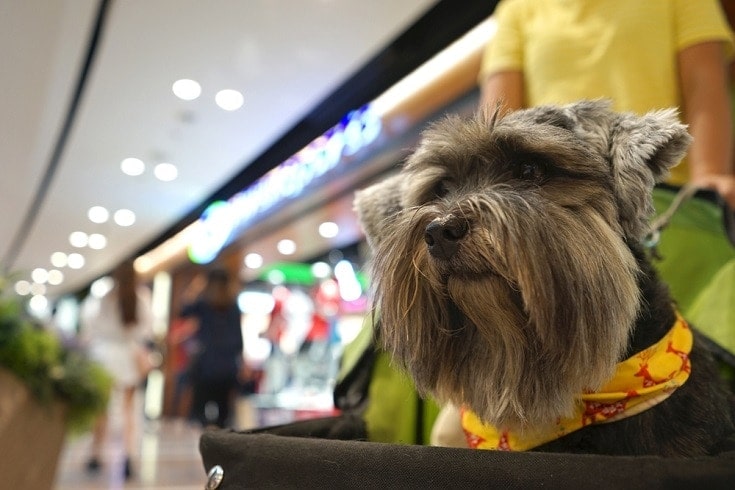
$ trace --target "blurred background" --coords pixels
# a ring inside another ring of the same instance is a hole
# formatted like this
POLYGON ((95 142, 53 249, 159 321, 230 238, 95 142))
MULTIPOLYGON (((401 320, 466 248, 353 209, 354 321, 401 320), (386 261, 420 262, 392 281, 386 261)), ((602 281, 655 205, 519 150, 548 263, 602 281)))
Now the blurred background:
MULTIPOLYGON (((0 3, 0 139, 0 210, 0 262, 5 288, 19 295, 28 314, 71 344, 79 331, 80 306, 87 296, 100 297, 111 288, 110 271, 129 258, 153 297, 154 331, 160 360, 141 387, 138 405, 144 433, 137 484, 151 488, 200 488, 205 478, 197 452, 198 429, 186 423, 188 395, 176 392, 176 376, 186 364, 168 339, 183 305, 192 298, 209 270, 222 267, 237 279, 246 362, 252 376, 242 391, 233 425, 241 429, 333 413, 332 390, 342 348, 355 337, 369 308, 365 264, 370 257, 352 208, 353 192, 397 170, 426 124, 448 112, 473 113, 478 102, 477 77, 482 49, 491 36, 494 1, 370 0, 152 0, 10 0, 0 3), (276 341, 264 334, 275 310, 285 315, 287 327, 276 341)), ((122 484, 113 474, 91 481, 82 470, 89 440, 79 435, 66 442, 56 478, 57 488, 103 488, 122 484)))

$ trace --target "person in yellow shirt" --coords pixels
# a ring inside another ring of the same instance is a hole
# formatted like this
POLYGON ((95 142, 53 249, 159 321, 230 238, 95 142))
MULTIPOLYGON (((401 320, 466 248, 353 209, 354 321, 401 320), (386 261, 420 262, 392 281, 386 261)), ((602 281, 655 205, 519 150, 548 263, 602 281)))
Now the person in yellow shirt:
MULTIPOLYGON (((492 109, 499 103, 502 111, 548 104, 563 104, 582 99, 608 98, 616 110, 641 114, 656 109, 677 107, 694 140, 684 161, 673 170, 667 183, 677 187, 687 183, 716 191, 731 208, 735 209, 735 169, 733 163, 733 132, 727 63, 735 51, 732 32, 717 0, 501 0, 494 13, 498 29, 484 52, 480 76, 481 104, 492 109)), ((735 354, 735 250, 727 240, 722 228, 722 210, 710 202, 689 202, 690 211, 681 210, 663 234, 659 246, 663 259, 656 264, 684 315, 735 354)), ((658 188, 654 196, 658 212, 672 202, 674 193, 658 188)))
POLYGON ((732 156, 732 125, 727 84, 727 59, 733 55, 733 36, 716 0, 506 0, 502 0, 496 10, 497 30, 484 55, 481 77, 482 103, 490 106, 501 100, 507 110, 546 104, 567 103, 581 99, 610 98, 616 110, 643 113, 660 108, 679 107, 695 139, 686 161, 673 169, 670 182, 677 185, 690 181, 701 186, 715 189, 735 208, 735 174, 732 156))

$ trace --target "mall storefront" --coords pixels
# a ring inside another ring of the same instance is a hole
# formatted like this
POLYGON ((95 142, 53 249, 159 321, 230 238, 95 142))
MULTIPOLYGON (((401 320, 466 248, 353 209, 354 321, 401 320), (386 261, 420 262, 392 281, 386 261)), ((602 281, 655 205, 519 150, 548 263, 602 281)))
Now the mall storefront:
MULTIPOLYGON (((485 22, 372 102, 349 113, 337 124, 287 160, 229 199, 210 204, 197 222, 172 239, 138 259, 141 264, 156 264, 145 273, 150 277, 162 272, 170 275, 170 327, 175 324, 177 313, 191 296, 191 290, 210 267, 223 267, 239 280, 245 357, 254 377, 241 391, 255 406, 271 408, 272 419, 249 421, 256 424, 286 422, 291 418, 332 411, 332 391, 342 349, 357 334, 369 312, 369 279, 366 265, 370 255, 352 205, 354 192, 397 170, 428 122, 448 113, 473 114, 477 105, 476 77, 482 48, 489 37, 490 28, 485 22), (269 328, 275 315, 284 316, 283 326, 276 332, 269 328)), ((175 355, 168 355, 163 368, 165 392, 162 409, 164 415, 181 415, 184 409, 174 404, 176 371, 183 368, 183 361, 175 355)))

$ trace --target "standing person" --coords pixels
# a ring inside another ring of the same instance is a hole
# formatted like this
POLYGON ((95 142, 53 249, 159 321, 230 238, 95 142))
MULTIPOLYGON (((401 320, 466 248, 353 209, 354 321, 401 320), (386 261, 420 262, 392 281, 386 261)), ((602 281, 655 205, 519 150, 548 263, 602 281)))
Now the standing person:
MULTIPOLYGON (((195 322, 176 317, 171 320, 166 340, 168 356, 168 361, 172 367, 173 375, 173 390, 171 403, 174 416, 187 419, 191 411, 190 358, 196 343, 194 339, 194 333, 195 322)), ((201 276, 197 276, 182 293, 181 298, 182 304, 186 305, 194 301, 204 288, 206 280, 201 276)))
MULTIPOLYGON (((103 365, 114 378, 114 390, 120 390, 122 397, 122 416, 123 440, 125 452, 124 475, 127 480, 132 476, 131 459, 135 446, 136 425, 135 404, 135 392, 149 369, 143 365, 148 354, 147 344, 152 338, 152 326, 153 320, 150 291, 146 287, 139 285, 132 260, 128 260, 117 266, 112 275, 114 284, 110 291, 99 299, 90 297, 84 302, 80 316, 82 341, 87 347, 90 357, 103 365)), ((91 455, 87 463, 87 470, 93 473, 99 471, 101 466, 103 445, 107 436, 109 417, 107 413, 96 420, 94 428, 91 455)))
POLYGON ((215 269, 209 272, 204 290, 197 300, 182 309, 181 318, 191 322, 191 328, 195 345, 190 363, 190 380, 193 389, 192 406, 192 418, 204 426, 213 425, 224 427, 228 424, 233 405, 233 398, 238 382, 238 376, 243 364, 243 342, 241 326, 241 313, 236 300, 236 295, 227 272, 220 269, 215 269))
POLYGON ((190 331, 191 322, 176 317, 171 323, 167 337, 167 348, 170 360, 173 367, 173 389, 172 404, 174 416, 179 417, 185 417, 189 411, 191 394, 190 377, 190 356, 192 351, 196 344, 193 338, 193 332, 190 331))
MULTIPOLYGON (((735 167, 733 163, 733 129, 728 88, 727 62, 733 55, 733 36, 717 0, 501 0, 496 9, 497 31, 485 50, 480 76, 481 104, 491 110, 499 104, 505 111, 547 104, 565 104, 581 99, 610 98, 614 109, 642 114, 652 110, 677 107, 694 140, 683 163, 673 168, 667 184, 674 187, 659 186, 653 194, 659 213, 672 202, 676 188, 686 183, 716 191, 731 208, 735 208, 735 167)), ((722 230, 721 211, 714 205, 698 199, 679 210, 659 242, 662 259, 655 265, 669 286, 682 312, 722 344, 733 346, 732 298, 725 298, 735 279, 735 253, 722 230)))
POLYGON ((680 107, 694 140, 687 159, 672 170, 671 183, 677 185, 690 181, 703 187, 713 188, 735 208, 735 174, 732 151, 732 131, 727 78, 727 60, 733 54, 733 38, 717 0, 594 0, 502 0, 496 10, 498 28, 484 55, 480 78, 483 105, 492 107, 499 101, 509 110, 546 104, 561 104, 583 99, 610 98, 616 110, 643 113, 656 109, 680 107))

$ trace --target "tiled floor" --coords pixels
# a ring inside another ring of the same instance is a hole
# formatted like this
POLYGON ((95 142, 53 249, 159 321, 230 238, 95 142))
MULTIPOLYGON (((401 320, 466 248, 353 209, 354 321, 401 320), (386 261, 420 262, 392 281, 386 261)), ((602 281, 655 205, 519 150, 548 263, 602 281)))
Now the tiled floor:
MULTIPOLYGON (((202 430, 180 419, 144 420, 144 412, 142 391, 137 400, 139 445, 136 453, 132 457, 134 476, 126 482, 123 476, 124 452, 122 446, 119 401, 113 394, 110 407, 110 431, 103 458, 103 467, 98 474, 90 474, 85 471, 91 444, 91 434, 67 437, 57 468, 54 490, 96 490, 119 489, 174 490, 199 490, 204 488, 207 478, 198 449, 199 440, 202 430)), ((310 396, 285 393, 278 398, 278 405, 285 406, 298 402, 302 409, 272 408, 276 400, 266 397, 257 401, 253 398, 239 398, 236 404, 235 429, 242 430, 258 426, 268 426, 291 422, 298 419, 330 414, 331 394, 320 393, 310 396)))
POLYGON ((95 475, 86 472, 86 463, 90 455, 91 433, 68 436, 61 453, 56 473, 54 490, 98 490, 109 489, 184 490, 203 489, 207 479, 198 450, 199 439, 202 429, 179 419, 163 419, 150 420, 144 417, 149 391, 140 390, 136 395, 136 413, 140 415, 136 423, 137 445, 131 457, 133 476, 126 481, 123 474, 124 455, 121 418, 121 400, 119 392, 113 392, 109 407, 109 431, 102 458, 102 468, 95 475))
POLYGON ((89 452, 91 437, 88 435, 73 437, 66 441, 58 466, 55 490, 88 490, 124 488, 158 490, 201 490, 205 486, 206 476, 198 450, 198 442, 201 431, 178 420, 166 420, 161 422, 147 423, 141 434, 139 451, 132 459, 134 476, 126 482, 123 477, 123 455, 119 434, 113 434, 104 456, 104 465, 99 473, 92 475, 84 471, 89 452))

